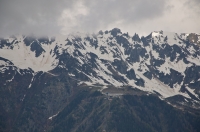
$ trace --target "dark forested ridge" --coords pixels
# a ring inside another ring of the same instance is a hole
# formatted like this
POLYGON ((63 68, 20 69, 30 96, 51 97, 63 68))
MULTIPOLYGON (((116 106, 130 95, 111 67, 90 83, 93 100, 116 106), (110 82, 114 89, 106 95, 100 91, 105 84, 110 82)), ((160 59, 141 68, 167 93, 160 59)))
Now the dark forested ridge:
POLYGON ((75 103, 77 105, 71 105, 65 109, 52 121, 51 126, 56 126, 49 129, 49 131, 66 131, 64 130, 73 131, 86 131, 84 132, 93 131, 98 131, 100 132, 104 130, 110 132, 130 132, 134 131, 139 132, 165 132, 172 131, 176 132, 185 131, 194 131, 198 132, 200 129, 199 125, 200 121, 199 119, 200 115, 194 115, 190 113, 177 110, 163 101, 154 96, 140 96, 126 95, 119 98, 115 98, 111 100, 106 100, 101 97, 96 97, 91 100, 90 98, 86 99, 87 105, 85 102, 75 103), (75 107, 74 111, 68 111, 71 107, 75 107))
MULTIPOLYGON (((196 132, 200 131, 200 112, 196 111, 192 113, 186 109, 181 110, 173 107, 163 100, 161 100, 155 95, 146 95, 146 93, 138 90, 135 90, 126 95, 112 96, 111 94, 105 95, 98 91, 99 86, 89 88, 85 85, 77 86, 73 80, 67 77, 62 74, 60 78, 55 77, 45 73, 45 74, 40 75, 39 80, 34 81, 38 83, 33 83, 35 88, 27 92, 23 102, 21 101, 16 101, 13 96, 20 89, 14 89, 17 91, 9 97, 4 97, 4 100, 7 104, 8 113, 1 105, 0 124, 0 131, 4 132, 28 132, 26 131, 35 132, 43 131, 54 132, 74 131, 81 132, 93 132, 95 131, 100 132, 104 131, 111 132, 130 132, 134 131, 139 132, 176 132, 185 131, 196 132), (45 86, 40 83, 47 79, 50 81, 45 86)), ((1 96, 7 92, 1 90, 1 96)), ((121 88, 125 90, 127 88, 121 88)))

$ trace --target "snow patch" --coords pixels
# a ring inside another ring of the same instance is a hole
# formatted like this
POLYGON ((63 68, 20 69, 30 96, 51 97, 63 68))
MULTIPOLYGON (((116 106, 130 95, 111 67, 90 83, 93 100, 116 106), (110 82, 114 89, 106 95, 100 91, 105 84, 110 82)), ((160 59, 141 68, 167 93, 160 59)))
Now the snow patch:
POLYGON ((58 113, 49 117, 48 119, 51 120, 59 114, 59 111, 58 113))
MULTIPOLYGON (((42 71, 46 71, 44 72, 54 69, 58 64, 58 60, 57 60, 55 55, 54 54, 50 54, 50 52, 54 47, 55 45, 48 44, 43 44, 42 46, 45 50, 45 52, 41 52, 43 53, 38 57, 35 57, 35 52, 32 52, 30 48, 30 46, 26 46, 23 41, 22 41, 15 45, 14 45, 13 49, 10 49, 5 47, 2 49, 0 49, 0 56, 9 60, 16 66, 20 68, 21 69, 26 69, 30 68, 35 72, 42 71)), ((16 39, 18 40, 22 39, 22 36, 16 39)))

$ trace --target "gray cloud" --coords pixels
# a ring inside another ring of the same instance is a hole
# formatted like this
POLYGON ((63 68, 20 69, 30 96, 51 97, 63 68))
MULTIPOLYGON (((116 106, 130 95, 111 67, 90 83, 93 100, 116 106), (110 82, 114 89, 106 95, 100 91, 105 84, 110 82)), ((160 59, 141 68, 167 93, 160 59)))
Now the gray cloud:
POLYGON ((117 23, 127 24, 134 23, 139 23, 142 21, 153 19, 162 16, 166 8, 166 2, 158 0, 151 0, 153 1, 145 0, 128 0, 124 1, 118 0, 109 0, 111 1, 105 0, 100 1, 94 0, 87 0, 82 3, 84 4, 89 11, 88 15, 84 16, 84 18, 82 19, 77 19, 77 21, 79 21, 77 25, 72 28, 75 29, 73 30, 90 32, 99 30, 104 29, 104 30, 108 28, 112 25, 114 26, 110 28, 113 28, 119 25, 115 24, 117 23))
POLYGON ((193 13, 196 13, 198 18, 199 17, 200 17, 199 13, 200 15, 200 0, 188 0, 185 2, 185 6, 189 8, 190 9, 192 9, 193 13))
POLYGON ((40 34, 52 32, 59 32, 60 28, 57 24, 57 20, 62 12, 65 8, 70 8, 70 5, 74 4, 73 0, 67 0, 69 1, 62 0, 58 1, 54 0, 14 0, 1 0, 0 3, 0 35, 4 35, 20 33, 32 33, 40 34))
POLYGON ((200 30, 200 29, 196 24, 200 19, 198 13, 196 13, 200 11, 196 6, 200 4, 199 0, 195 0, 192 2, 188 0, 179 0, 175 1, 171 0, 166 1, 162 0, 116 0, 61 0, 59 1, 53 0, 0 0, 0 36, 15 34, 26 34, 33 33, 37 35, 52 35, 61 33, 66 34, 77 31, 84 32, 96 32, 101 29, 103 30, 110 29, 116 27, 121 28, 123 31, 132 33, 137 32, 140 34, 146 34, 152 31, 157 30, 164 30, 176 32, 196 32, 200 30), (189 14, 193 12, 192 16, 189 14))

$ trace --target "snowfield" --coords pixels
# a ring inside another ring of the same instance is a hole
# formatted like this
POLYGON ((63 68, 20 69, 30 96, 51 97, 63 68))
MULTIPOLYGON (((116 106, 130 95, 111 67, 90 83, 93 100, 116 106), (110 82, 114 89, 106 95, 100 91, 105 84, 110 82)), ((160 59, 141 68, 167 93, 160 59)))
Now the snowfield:
MULTIPOLYGON (((12 64, 20 69, 31 69, 36 73, 40 71, 48 72, 56 68, 60 68, 69 71, 69 76, 77 80, 79 84, 93 85, 100 84, 105 86, 101 88, 106 88, 107 85, 112 85, 116 87, 126 86, 131 86, 151 93, 158 92, 162 98, 170 97, 176 95, 181 95, 187 98, 192 98, 188 93, 193 95, 199 99, 199 96, 196 94, 194 89, 184 82, 185 77, 187 77, 186 71, 193 66, 200 66, 200 51, 196 44, 194 43, 188 46, 187 39, 188 34, 180 34, 160 31, 158 32, 152 32, 149 37, 145 38, 145 41, 141 39, 137 41, 133 40, 133 36, 129 36, 113 29, 107 33, 92 35, 81 34, 79 33, 67 36, 56 36, 52 42, 49 36, 49 40, 42 41, 39 39, 30 40, 29 46, 24 40, 27 38, 23 36, 17 36, 14 38, 5 38, 6 42, 1 39, 0 57, 9 60, 12 64), (71 61, 64 61, 65 57, 59 58, 62 56, 68 55, 75 60, 73 64, 75 70, 71 71, 67 65, 71 61), (75 72, 84 74, 88 79, 88 81, 82 81, 81 79, 77 79, 75 72), (188 92, 181 91, 181 86, 185 86, 188 92), (148 44, 144 45, 146 40, 148 44), (169 81, 172 77, 174 80, 169 81), (179 77, 180 79, 174 79, 179 77)), ((2 74, 9 65, 6 61, 0 59, 0 70, 2 74)), ((199 79, 193 80, 194 83, 200 80, 199 79)), ((31 86, 30 82, 29 89, 31 86)), ((33 77, 31 81, 33 81, 33 77)), ((53 116, 49 118, 55 117, 53 116)))

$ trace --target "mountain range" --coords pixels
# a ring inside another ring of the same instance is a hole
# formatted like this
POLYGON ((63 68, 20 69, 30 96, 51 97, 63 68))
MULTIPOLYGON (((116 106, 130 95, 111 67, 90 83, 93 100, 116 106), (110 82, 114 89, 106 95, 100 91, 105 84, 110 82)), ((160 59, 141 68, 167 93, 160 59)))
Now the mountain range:
POLYGON ((200 131, 198 124, 200 119, 200 34, 194 33, 176 33, 161 31, 156 31, 152 32, 146 37, 135 34, 131 36, 127 33, 123 33, 120 29, 116 28, 109 31, 100 31, 96 34, 76 33, 65 36, 61 36, 48 37, 50 36, 37 37, 33 35, 15 35, 8 37, 0 38, 0 130, 5 131, 102 131, 164 131, 200 131))

